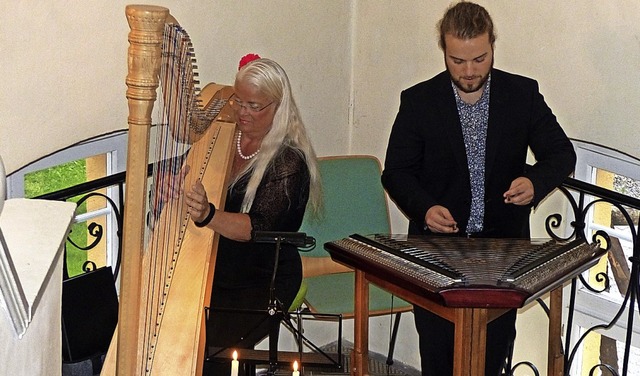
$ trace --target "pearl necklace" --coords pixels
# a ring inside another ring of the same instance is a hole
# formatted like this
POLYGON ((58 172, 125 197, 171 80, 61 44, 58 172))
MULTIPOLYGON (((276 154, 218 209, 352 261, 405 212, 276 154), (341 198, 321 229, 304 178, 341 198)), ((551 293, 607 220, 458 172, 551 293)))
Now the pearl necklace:
POLYGON ((260 151, 260 149, 259 149, 253 153, 247 156, 242 153, 241 146, 241 140, 242 132, 238 129, 238 134, 236 142, 237 150, 238 154, 241 158, 245 160, 249 160, 255 157, 260 151))

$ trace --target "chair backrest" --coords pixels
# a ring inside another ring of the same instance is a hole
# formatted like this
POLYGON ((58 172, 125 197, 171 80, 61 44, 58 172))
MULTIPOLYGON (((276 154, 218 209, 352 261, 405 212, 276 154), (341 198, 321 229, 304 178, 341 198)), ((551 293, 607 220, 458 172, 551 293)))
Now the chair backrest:
MULTIPOLYGON (((324 216, 317 222, 305 216, 300 231, 316 239, 316 247, 312 252, 302 253, 303 271, 308 288, 304 299, 311 312, 342 314, 344 318, 352 317, 354 305, 354 274, 350 268, 334 262, 323 246, 327 242, 341 239, 356 233, 364 235, 379 233, 387 233, 391 231, 389 212, 386 194, 381 183, 381 164, 376 157, 365 155, 323 157, 318 160, 322 181, 324 204, 324 216)), ((371 316, 411 310, 412 305, 398 298, 392 298, 391 294, 371 284, 369 291, 369 312, 371 316)))
POLYGON ((381 165, 377 157, 366 155, 354 155, 352 156, 336 156, 319 158, 319 166, 322 182, 324 205, 323 217, 318 220, 313 220, 305 215, 300 231, 316 239, 316 249, 301 255, 313 257, 329 257, 328 252, 323 248, 326 242, 343 238, 355 233, 363 234, 384 233, 390 233, 389 211, 385 192, 380 181, 381 171, 381 165))

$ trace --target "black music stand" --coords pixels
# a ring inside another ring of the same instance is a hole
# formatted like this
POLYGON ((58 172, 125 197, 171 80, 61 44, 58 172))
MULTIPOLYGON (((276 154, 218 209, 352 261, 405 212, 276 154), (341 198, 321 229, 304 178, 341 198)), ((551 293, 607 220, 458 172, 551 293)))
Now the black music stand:
POLYGON ((293 245, 297 247, 307 247, 315 245, 315 239, 311 237, 307 237, 306 233, 289 232, 255 231, 253 235, 254 242, 259 243, 271 243, 275 244, 275 252, 274 267, 270 283, 270 293, 269 304, 267 310, 270 316, 270 320, 271 328, 269 336, 269 369, 267 373, 268 376, 274 376, 277 369, 277 358, 279 331, 280 322, 286 322, 291 328, 295 330, 290 321, 287 310, 283 308, 282 303, 278 300, 275 290, 275 281, 278 267, 281 244, 285 243, 293 245))
MULTIPOLYGON (((223 309, 217 309, 220 311, 237 312, 268 313, 269 317, 266 319, 270 321, 268 359, 269 363, 268 376, 275 376, 278 365, 278 343, 280 322, 284 323, 294 334, 298 340, 300 359, 302 354, 302 344, 304 337, 300 329, 293 324, 287 311, 277 297, 275 289, 275 282, 277 274, 281 244, 285 243, 302 248, 308 248, 315 245, 315 238, 309 237, 304 233, 291 232, 255 231, 252 236, 255 243, 260 243, 275 244, 275 251, 274 266, 269 288, 269 303, 265 310, 223 309)), ((207 359, 210 359, 225 349, 221 349, 211 356, 208 353, 209 349, 207 346, 207 359)), ((209 309, 207 312, 207 321, 208 319, 209 309)), ((316 350, 320 349, 314 346, 316 350)))

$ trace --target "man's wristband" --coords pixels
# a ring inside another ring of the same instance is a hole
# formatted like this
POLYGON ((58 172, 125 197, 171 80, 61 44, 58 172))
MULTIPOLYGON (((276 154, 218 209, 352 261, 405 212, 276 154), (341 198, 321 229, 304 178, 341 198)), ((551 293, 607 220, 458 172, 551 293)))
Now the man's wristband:
POLYGON ((194 220, 194 224, 198 227, 203 227, 209 224, 213 217, 214 217, 216 210, 215 206, 210 201, 209 204, 210 211, 206 218, 205 218, 200 222, 195 222, 194 220))

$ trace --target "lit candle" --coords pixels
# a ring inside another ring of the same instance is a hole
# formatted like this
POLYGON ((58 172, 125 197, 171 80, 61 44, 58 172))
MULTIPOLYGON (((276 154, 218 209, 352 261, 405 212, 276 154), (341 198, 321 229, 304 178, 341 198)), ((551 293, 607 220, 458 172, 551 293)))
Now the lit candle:
POLYGON ((300 376, 300 372, 298 370, 298 362, 296 361, 294 361, 293 366, 293 371, 292 376, 300 376))
POLYGON ((231 365, 232 363, 231 370, 231 376, 238 376, 239 363, 237 359, 238 357, 237 351, 234 350, 233 355, 233 359, 231 365))

